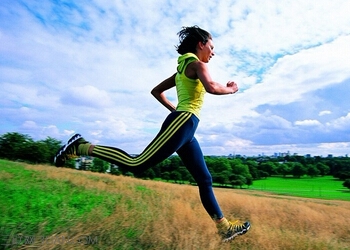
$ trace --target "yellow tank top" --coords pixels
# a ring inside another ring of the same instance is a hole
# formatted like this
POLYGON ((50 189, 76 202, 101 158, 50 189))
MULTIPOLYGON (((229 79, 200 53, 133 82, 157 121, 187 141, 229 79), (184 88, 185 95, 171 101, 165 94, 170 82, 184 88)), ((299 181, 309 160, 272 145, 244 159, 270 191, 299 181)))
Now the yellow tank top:
POLYGON ((176 109, 178 111, 187 111, 195 114, 199 119, 200 115, 200 111, 202 107, 204 98, 204 94, 206 93, 205 89, 203 85, 199 79, 192 79, 188 78, 185 74, 185 70, 188 64, 194 61, 199 61, 198 57, 192 53, 188 53, 181 55, 178 59, 178 63, 177 72, 175 80, 176 84, 176 88, 178 99, 178 103, 176 109))

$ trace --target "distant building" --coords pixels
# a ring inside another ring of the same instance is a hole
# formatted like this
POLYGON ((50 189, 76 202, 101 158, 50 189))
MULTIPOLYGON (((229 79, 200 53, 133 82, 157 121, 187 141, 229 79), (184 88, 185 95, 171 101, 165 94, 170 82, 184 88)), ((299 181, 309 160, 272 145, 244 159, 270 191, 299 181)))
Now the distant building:
POLYGON ((80 157, 75 160, 75 168, 79 170, 89 170, 93 163, 93 158, 91 157, 80 157))

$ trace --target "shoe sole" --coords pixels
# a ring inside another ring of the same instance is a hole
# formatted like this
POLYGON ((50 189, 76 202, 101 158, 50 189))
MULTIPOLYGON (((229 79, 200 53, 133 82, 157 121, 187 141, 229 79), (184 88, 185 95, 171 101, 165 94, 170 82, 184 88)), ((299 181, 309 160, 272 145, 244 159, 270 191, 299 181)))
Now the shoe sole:
POLYGON ((70 146, 75 142, 81 138, 83 137, 79 134, 76 134, 72 136, 64 146, 62 146, 56 154, 54 158, 54 163, 56 166, 58 158, 66 151, 69 146, 70 146))
POLYGON ((63 145, 58 151, 55 156, 54 159, 54 165, 57 167, 61 167, 61 163, 59 166, 57 162, 59 158, 60 155, 61 157, 61 152, 62 154, 64 147, 65 149, 65 145, 63 145))
POLYGON ((241 232, 239 232, 231 236, 230 237, 223 240, 221 241, 224 242, 228 242, 234 240, 236 237, 244 234, 247 233, 251 226, 249 224, 249 227, 248 227, 244 230, 241 232))

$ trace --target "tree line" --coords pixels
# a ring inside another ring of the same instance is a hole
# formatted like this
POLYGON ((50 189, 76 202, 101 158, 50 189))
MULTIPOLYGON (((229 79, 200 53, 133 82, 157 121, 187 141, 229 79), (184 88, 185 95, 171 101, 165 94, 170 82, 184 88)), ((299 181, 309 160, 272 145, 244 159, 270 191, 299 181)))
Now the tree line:
MULTIPOLYGON (((250 157, 240 156, 205 156, 205 160, 209 170, 213 178, 213 182, 219 185, 226 186, 241 187, 245 185, 251 185, 254 180, 266 178, 270 176, 291 176, 298 178, 306 175, 313 177, 331 175, 340 180, 344 181, 344 186, 350 188, 350 158, 346 156, 338 157, 332 157, 288 155, 279 157, 259 156, 250 157)), ((7 133, 0 136, 0 158, 16 161, 23 161, 35 164, 52 164, 54 156, 58 149, 62 146, 62 142, 48 136, 45 140, 34 141, 30 136, 14 132, 15 133, 7 133)), ((179 183, 189 182, 190 183, 196 183, 180 159, 176 154, 169 158, 140 174, 136 177, 141 178, 154 179, 158 178, 179 183)), ((97 158, 94 158, 89 161, 80 161, 80 169, 98 172, 108 172, 118 175, 133 175, 133 174, 117 166, 111 166, 106 162, 97 158)), ((76 160, 67 162, 67 167, 76 168, 76 160)))

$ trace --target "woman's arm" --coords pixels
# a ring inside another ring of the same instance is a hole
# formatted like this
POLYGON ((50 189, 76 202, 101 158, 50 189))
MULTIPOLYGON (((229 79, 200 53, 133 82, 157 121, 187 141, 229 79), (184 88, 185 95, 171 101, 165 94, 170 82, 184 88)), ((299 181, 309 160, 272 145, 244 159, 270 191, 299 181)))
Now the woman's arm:
POLYGON ((163 81, 152 89, 151 94, 163 105, 169 110, 172 112, 176 110, 175 106, 166 98, 165 91, 175 86, 175 80, 176 72, 175 74, 168 78, 163 81))
POLYGON ((212 79, 207 68, 206 64, 200 61, 192 62, 189 66, 192 68, 196 75, 200 80, 208 93, 214 94, 216 95, 233 94, 237 92, 238 88, 236 83, 232 81, 229 81, 225 86, 212 80, 212 79))

